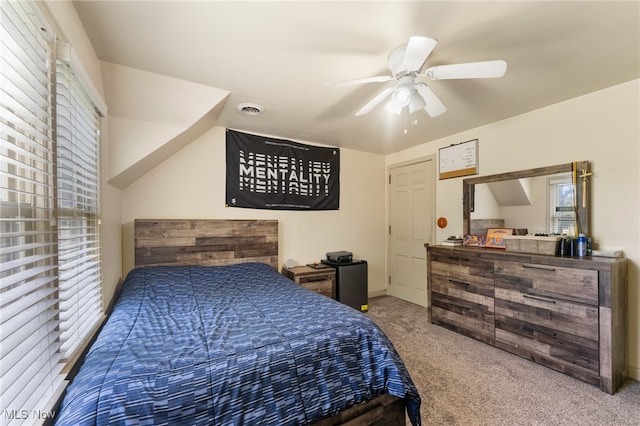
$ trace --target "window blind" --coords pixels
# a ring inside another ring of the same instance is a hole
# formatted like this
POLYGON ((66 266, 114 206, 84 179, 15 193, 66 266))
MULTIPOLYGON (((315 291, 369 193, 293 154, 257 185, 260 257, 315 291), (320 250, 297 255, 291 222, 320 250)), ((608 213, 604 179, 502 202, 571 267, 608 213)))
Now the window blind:
POLYGON ((549 233, 556 234, 560 234, 567 233, 573 235, 576 226, 575 215, 575 205, 574 188, 570 176, 563 178, 549 178, 549 233))
POLYGON ((99 116, 87 93, 78 82, 71 67, 60 61, 56 63, 56 109, 57 183, 58 189, 57 200, 60 307, 60 323, 63 357, 70 358, 101 316, 101 262, 99 212, 99 116))
POLYGON ((1 172, 0 195, 0 394, 0 405, 5 419, 18 420, 22 414, 43 408, 62 386, 57 305, 57 233, 55 215, 56 186, 54 168, 54 146, 52 127, 52 34, 34 2, 2 1, 1 5, 0 132, 0 166, 1 172))

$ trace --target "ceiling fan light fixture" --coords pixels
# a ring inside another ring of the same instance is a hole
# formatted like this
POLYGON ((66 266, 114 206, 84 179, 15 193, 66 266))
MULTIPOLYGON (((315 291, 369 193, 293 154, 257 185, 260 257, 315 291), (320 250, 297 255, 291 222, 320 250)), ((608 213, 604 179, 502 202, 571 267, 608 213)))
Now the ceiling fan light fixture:
POLYGON ((242 103, 237 106, 238 111, 246 115, 252 116, 256 116, 260 115, 264 112, 264 108, 260 105, 253 103, 242 103))
POLYGON ((385 105, 385 110, 391 113, 396 115, 400 115, 403 107, 398 105, 391 99, 385 105))
POLYGON ((426 106, 426 104, 423 98, 418 94, 416 90, 413 90, 411 94, 411 99, 409 105, 409 113, 413 114, 426 106))
POLYGON ((411 100, 411 90, 406 86, 398 86, 391 96, 391 101, 395 103, 397 106, 402 107, 408 106, 411 100))

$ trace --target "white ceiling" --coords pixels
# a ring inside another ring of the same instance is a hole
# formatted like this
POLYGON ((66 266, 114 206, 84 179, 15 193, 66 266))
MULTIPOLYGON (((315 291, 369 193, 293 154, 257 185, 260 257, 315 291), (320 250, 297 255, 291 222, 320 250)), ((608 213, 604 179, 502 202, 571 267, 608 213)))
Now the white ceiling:
POLYGON ((607 1, 411 1, 341 1, 255 1, 73 1, 99 59, 232 92, 217 125, 252 133, 386 154, 526 112, 640 77, 640 1, 607 1), (365 116, 355 117, 355 112, 391 82, 327 89, 326 82, 389 74, 386 58, 391 50, 403 44, 413 35, 429 36, 439 41, 424 66, 502 59, 509 63, 505 77, 496 79, 426 81, 449 109, 445 114, 431 119, 423 110, 409 117, 388 114, 381 105, 365 116), (260 103, 266 111, 254 118, 240 114, 235 107, 242 102, 260 103))

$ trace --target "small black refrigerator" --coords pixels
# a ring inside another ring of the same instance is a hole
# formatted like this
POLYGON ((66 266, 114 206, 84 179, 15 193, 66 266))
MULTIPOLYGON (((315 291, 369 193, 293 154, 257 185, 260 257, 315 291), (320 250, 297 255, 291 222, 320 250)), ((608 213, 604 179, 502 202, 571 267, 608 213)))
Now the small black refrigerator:
POLYGON ((336 269, 336 299, 342 303, 362 312, 368 312, 368 265, 366 260, 353 260, 349 262, 343 262, 339 263, 328 260, 322 260, 321 262, 336 269))

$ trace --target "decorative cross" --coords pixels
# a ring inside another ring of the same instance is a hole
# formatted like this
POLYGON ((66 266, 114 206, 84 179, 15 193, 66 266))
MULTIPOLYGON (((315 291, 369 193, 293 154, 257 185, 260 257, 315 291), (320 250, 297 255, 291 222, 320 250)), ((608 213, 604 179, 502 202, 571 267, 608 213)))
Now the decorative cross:
POLYGON ((582 182, 582 207, 585 208, 587 207, 587 178, 593 174, 591 173, 587 173, 587 169, 581 169, 581 173, 582 173, 579 177, 583 179, 582 182))

